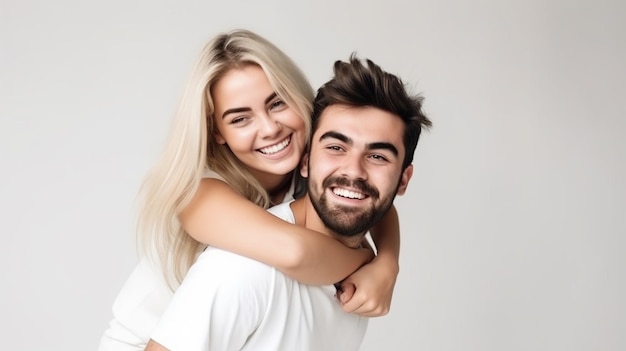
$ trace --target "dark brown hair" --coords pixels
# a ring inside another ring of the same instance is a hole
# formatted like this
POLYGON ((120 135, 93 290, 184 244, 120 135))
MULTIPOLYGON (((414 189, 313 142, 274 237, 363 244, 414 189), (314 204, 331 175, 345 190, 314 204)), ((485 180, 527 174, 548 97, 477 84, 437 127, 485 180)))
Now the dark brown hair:
POLYGON ((380 67, 367 58, 365 64, 352 53, 348 62, 336 61, 334 65, 334 77, 318 89, 314 102, 312 117, 312 132, 316 132, 322 112, 329 106, 338 104, 356 107, 375 107, 398 116, 403 120, 405 127, 404 135, 405 157, 403 164, 403 169, 412 163, 414 154, 422 129, 430 127, 431 122, 422 111, 423 96, 419 95, 409 95, 402 80, 394 75, 384 71, 380 67))

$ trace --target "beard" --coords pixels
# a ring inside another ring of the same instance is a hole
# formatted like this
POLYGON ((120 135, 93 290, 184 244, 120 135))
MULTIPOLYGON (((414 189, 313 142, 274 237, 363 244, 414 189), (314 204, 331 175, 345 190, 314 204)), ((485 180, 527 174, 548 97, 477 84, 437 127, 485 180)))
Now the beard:
POLYGON ((322 183, 322 193, 317 195, 311 187, 311 182, 309 182, 309 189, 310 199, 313 206, 318 215, 326 227, 338 235, 348 237, 364 234, 386 214, 393 203, 394 195, 392 194, 382 199, 377 189, 361 180, 352 181, 346 178, 340 177, 328 177, 322 183), (350 206, 332 205, 328 203, 327 194, 325 190, 331 186, 337 186, 350 187, 358 190, 364 194, 368 195, 372 204, 366 209, 350 206))

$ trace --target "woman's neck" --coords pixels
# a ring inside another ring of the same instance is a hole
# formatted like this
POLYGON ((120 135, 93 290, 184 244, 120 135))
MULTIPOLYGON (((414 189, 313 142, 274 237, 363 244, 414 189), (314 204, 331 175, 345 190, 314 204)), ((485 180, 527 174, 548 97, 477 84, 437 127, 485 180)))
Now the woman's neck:
POLYGON ((293 172, 287 173, 289 174, 279 176, 275 175, 267 176, 269 175, 255 175, 261 184, 267 191, 272 205, 281 204, 284 200, 284 198, 291 186, 293 176, 293 172))

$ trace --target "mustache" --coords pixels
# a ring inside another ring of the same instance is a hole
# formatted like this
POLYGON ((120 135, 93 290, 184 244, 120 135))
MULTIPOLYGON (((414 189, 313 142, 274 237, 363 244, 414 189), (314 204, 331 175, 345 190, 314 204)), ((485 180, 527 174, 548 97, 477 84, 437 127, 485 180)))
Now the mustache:
POLYGON ((373 198, 379 198, 379 193, 377 189, 366 182, 360 179, 356 180, 351 180, 345 177, 329 177, 324 180, 322 184, 322 188, 327 188, 333 186, 333 185, 337 186, 354 188, 367 195, 373 198))

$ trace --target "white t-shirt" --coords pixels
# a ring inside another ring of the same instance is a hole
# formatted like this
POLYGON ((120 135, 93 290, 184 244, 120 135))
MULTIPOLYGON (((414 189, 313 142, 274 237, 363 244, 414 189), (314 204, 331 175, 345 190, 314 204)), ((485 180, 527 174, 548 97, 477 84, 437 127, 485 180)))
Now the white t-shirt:
MULTIPOLYGON (((367 328, 368 319, 343 312, 336 296, 335 286, 313 286, 300 283, 286 276, 276 269, 254 260, 209 246, 198 258, 179 287, 152 335, 153 339, 173 351, 228 350, 290 350, 307 351, 358 350, 367 328)), ((269 209, 273 214, 292 223, 296 222, 288 202, 269 209)))
MULTIPOLYGON (((99 345, 98 351, 140 351, 144 349, 162 314, 168 305, 173 295, 164 278, 159 268, 153 265, 147 258, 143 257, 133 271, 116 298, 112 307, 113 317, 109 324, 109 328, 104 332, 99 345)), ((206 170, 203 175, 204 178, 212 178, 224 180, 220 175, 210 170, 206 170)), ((293 192, 294 184, 285 196, 285 201, 293 201, 293 192)))

